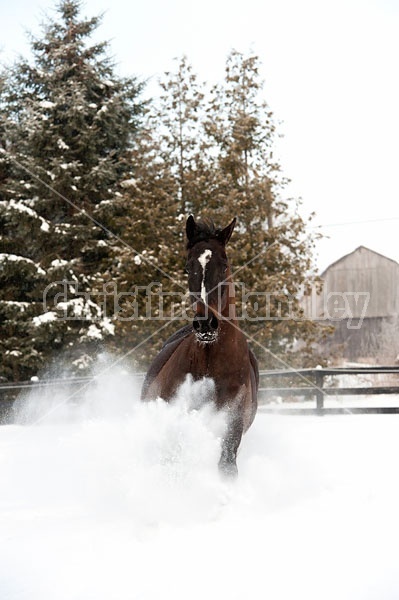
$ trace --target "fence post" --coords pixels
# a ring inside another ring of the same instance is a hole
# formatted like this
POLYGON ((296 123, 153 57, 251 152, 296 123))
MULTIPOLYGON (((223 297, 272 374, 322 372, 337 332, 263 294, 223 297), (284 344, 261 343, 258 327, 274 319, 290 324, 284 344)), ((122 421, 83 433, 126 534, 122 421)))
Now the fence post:
POLYGON ((316 370, 315 373, 315 380, 317 388, 316 389, 316 407, 318 412, 322 413, 324 406, 324 398, 323 387, 324 375, 322 371, 320 370, 316 370))

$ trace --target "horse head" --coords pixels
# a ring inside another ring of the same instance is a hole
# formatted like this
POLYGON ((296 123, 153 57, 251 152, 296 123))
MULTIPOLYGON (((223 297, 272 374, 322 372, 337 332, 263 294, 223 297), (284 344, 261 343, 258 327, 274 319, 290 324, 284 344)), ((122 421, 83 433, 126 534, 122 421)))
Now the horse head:
POLYGON ((191 214, 186 223, 187 245, 187 260, 186 269, 191 300, 193 304, 195 315, 193 321, 193 327, 198 341, 205 343, 211 343, 216 340, 219 332, 221 319, 230 317, 230 304, 234 298, 234 285, 231 280, 229 264, 225 249, 226 245, 230 238, 236 222, 235 217, 230 224, 223 229, 216 228, 211 220, 204 220, 196 222, 191 214))

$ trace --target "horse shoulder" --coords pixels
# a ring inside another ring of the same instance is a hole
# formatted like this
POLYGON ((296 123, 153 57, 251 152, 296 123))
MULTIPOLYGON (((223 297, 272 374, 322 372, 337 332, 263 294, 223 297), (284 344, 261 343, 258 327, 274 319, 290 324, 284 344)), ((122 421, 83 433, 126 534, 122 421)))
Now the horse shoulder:
POLYGON ((163 345, 161 349, 161 351, 165 348, 170 344, 173 343, 178 340, 181 340, 187 337, 193 332, 193 328, 191 324, 190 324, 183 327, 170 336, 163 345))
POLYGON ((250 347, 248 345, 249 358, 251 367, 254 375, 256 386, 256 391, 258 390, 259 384, 259 373, 258 362, 254 353, 250 347))
POLYGON ((176 332, 165 342, 160 351, 154 359, 147 372, 144 380, 141 392, 141 399, 143 400, 147 399, 147 393, 152 383, 157 377, 165 365, 174 353, 184 339, 186 339, 192 332, 192 326, 190 325, 182 328, 176 332))

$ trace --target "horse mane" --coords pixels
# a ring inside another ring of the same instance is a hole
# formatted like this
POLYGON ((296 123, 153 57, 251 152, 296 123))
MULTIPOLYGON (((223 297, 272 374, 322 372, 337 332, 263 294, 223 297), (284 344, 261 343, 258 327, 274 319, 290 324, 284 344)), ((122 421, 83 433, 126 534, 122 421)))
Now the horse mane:
POLYGON ((216 227, 212 219, 207 217, 205 217, 198 220, 195 224, 195 229, 193 237, 190 238, 187 243, 187 249, 191 249, 195 244, 201 241, 207 241, 211 239, 219 240, 219 236, 222 231, 222 229, 216 227))

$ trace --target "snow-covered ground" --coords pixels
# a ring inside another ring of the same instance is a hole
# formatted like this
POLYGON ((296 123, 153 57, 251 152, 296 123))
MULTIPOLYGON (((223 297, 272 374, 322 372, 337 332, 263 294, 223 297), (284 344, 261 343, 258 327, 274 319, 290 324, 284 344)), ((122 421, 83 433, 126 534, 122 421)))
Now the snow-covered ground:
POLYGON ((132 378, 120 373, 104 377, 96 389, 87 390, 85 402, 64 404, 65 395, 40 392, 22 404, 20 417, 26 424, 0 427, 0 599, 5 600, 236 600, 249 599, 292 600, 393 600, 399 598, 399 487, 397 461, 399 454, 399 416, 375 415, 326 417, 270 416, 260 413, 243 441, 239 457, 239 478, 235 483, 220 480, 216 467, 223 422, 206 406, 192 411, 192 397, 199 399, 206 389, 187 384, 174 404, 139 404, 137 386, 132 378))

